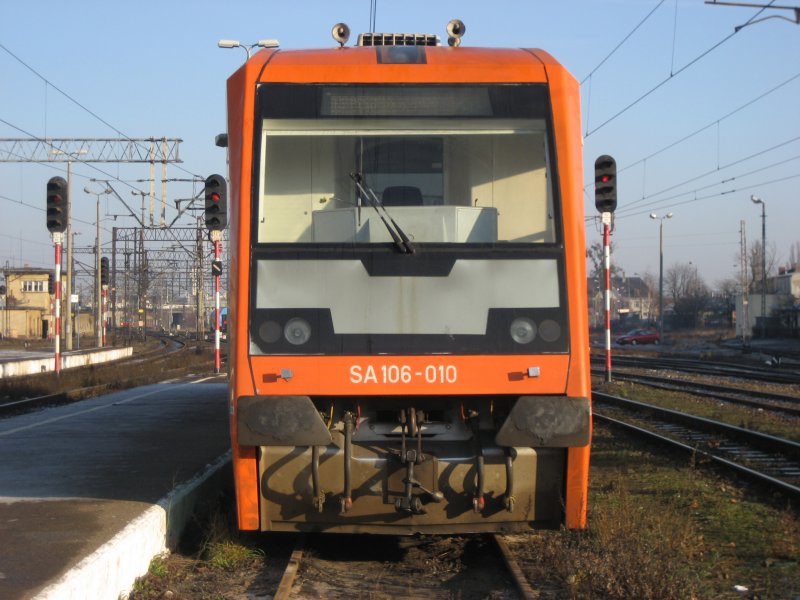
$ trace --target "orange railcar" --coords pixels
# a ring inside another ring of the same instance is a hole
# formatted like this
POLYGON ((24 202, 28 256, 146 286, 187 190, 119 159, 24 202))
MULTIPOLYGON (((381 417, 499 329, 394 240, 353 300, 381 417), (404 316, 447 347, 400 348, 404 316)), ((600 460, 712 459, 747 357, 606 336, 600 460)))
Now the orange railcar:
POLYGON ((356 46, 304 51, 261 50, 228 80, 228 141, 231 195, 230 236, 230 419, 239 524, 242 529, 388 533, 504 531, 542 527, 585 526, 591 425, 579 99, 578 84, 560 64, 542 50, 451 47, 435 45, 432 36, 371 35, 356 46))

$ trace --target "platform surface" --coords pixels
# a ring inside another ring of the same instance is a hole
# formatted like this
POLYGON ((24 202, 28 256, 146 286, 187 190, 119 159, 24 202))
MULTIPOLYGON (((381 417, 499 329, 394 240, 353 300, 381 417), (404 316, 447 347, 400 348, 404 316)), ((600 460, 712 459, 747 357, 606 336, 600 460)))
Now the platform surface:
POLYGON ((158 384, 122 391, 85 401, 0 420, 0 599, 30 599, 58 580, 166 496, 218 460, 229 448, 228 420, 226 407, 227 386, 217 378, 215 383, 203 382, 158 384))

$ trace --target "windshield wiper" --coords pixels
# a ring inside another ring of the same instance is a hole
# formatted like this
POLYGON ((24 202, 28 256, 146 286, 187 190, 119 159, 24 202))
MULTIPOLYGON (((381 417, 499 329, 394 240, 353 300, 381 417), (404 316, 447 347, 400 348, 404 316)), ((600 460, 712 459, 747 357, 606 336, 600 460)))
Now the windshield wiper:
POLYGON ((395 245, 402 253, 410 254, 414 254, 415 248, 411 241, 398 224, 394 220, 388 212, 383 204, 377 197, 375 193, 368 185, 365 181, 361 173, 354 172, 349 174, 355 183, 359 192, 374 209, 383 223, 392 238, 395 245), (384 216, 384 213, 391 223, 391 227, 384 216), (380 209, 384 209, 382 214, 380 209))

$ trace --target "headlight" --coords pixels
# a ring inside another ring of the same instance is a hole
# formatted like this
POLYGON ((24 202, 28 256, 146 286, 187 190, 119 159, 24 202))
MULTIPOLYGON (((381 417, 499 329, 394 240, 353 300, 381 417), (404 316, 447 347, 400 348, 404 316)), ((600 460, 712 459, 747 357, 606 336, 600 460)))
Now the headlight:
POLYGON ((561 326, 555 320, 547 319, 542 321, 539 328, 540 337, 547 342, 554 342, 561 337, 561 326))
POLYGON ((295 317, 289 320, 284 327, 284 336, 287 341, 294 345, 301 345, 307 342, 311 336, 311 325, 304 319, 295 317))
POLYGON ((511 324, 510 329, 510 335, 515 342, 519 344, 527 344, 534 340, 536 336, 536 324, 530 319, 526 317, 516 318, 511 324))
POLYGON ((269 320, 262 323, 258 328, 258 335, 260 339, 267 343, 276 343, 280 338, 282 331, 280 324, 275 321, 269 320))

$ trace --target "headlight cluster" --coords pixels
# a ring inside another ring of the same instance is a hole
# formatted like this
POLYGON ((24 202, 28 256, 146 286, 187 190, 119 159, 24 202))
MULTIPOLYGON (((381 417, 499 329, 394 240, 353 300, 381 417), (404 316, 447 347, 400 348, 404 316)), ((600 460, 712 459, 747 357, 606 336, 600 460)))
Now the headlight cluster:
POLYGON ((510 326, 509 333, 514 342, 521 345, 525 345, 531 343, 538 335, 540 339, 546 342, 555 342, 561 337, 561 326, 554 319, 545 319, 538 324, 528 317, 518 317, 513 320, 510 326))
POLYGON ((258 328, 258 335, 261 340, 268 344, 273 344, 279 341, 282 335, 287 342, 293 345, 298 346, 305 344, 311 338, 312 332, 311 326, 307 320, 297 317, 293 317, 282 327, 277 321, 271 320, 264 321, 258 328))

